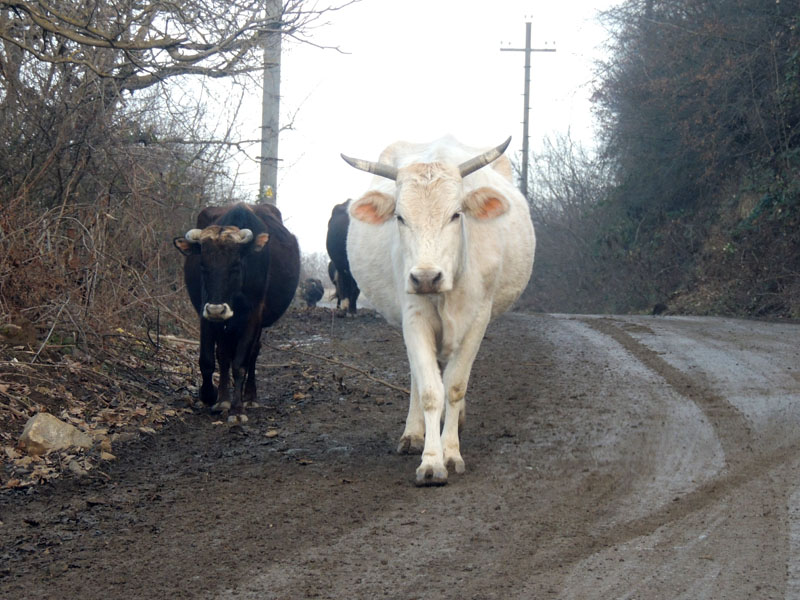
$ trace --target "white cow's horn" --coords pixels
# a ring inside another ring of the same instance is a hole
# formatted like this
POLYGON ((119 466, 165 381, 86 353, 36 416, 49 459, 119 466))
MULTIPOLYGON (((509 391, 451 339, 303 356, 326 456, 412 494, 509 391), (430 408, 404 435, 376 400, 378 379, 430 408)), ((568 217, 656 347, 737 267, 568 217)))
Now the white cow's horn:
POLYGON ((198 243, 201 235, 202 231, 201 229, 192 229, 186 232, 184 237, 188 242, 193 243, 198 243))
POLYGON ((341 157, 349 164, 357 169, 375 174, 376 175, 392 180, 396 180, 398 172, 397 167, 376 162, 372 162, 360 159, 355 159, 342 154, 341 157))
POLYGON ((510 137, 498 146, 459 165, 459 170, 462 178, 463 178, 492 162, 501 156, 508 146, 512 138, 510 137))
POLYGON ((244 228, 240 230, 236 239, 238 243, 243 244, 249 243, 253 239, 254 235, 251 229, 244 228))

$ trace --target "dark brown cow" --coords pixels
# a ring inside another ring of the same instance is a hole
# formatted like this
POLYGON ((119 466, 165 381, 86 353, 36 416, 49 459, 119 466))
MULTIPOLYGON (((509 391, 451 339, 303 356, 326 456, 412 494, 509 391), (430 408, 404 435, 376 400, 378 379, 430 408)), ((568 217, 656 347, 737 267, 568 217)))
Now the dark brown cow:
MULTIPOLYGON (((353 315, 357 310, 357 299, 361 291, 351 273, 346 249, 347 235, 349 226, 348 201, 334 206, 329 220, 326 241, 326 247, 336 272, 331 277, 336 288, 337 308, 342 303, 346 304, 345 308, 353 315)), ((331 271, 329 266, 329 275, 331 271)))
POLYGON ((185 255, 184 274, 189 296, 200 318, 200 354, 199 363, 202 375, 200 400, 215 411, 228 411, 228 422, 244 423, 248 419, 243 413, 245 404, 256 401, 255 365, 260 349, 261 330, 275 322, 285 311, 293 299, 299 279, 300 256, 297 240, 283 225, 280 212, 271 205, 234 204, 229 206, 205 208, 197 217, 197 228, 191 230, 183 237, 175 238, 174 245, 185 255), (212 379, 215 367, 215 351, 220 370, 219 391, 215 389, 212 379), (233 394, 229 390, 229 379, 231 370, 233 375, 233 394))
POLYGON ((317 278, 307 278, 300 286, 300 292, 303 299, 306 303, 308 307, 315 307, 317 302, 322 299, 324 292, 324 288, 321 281, 317 278))

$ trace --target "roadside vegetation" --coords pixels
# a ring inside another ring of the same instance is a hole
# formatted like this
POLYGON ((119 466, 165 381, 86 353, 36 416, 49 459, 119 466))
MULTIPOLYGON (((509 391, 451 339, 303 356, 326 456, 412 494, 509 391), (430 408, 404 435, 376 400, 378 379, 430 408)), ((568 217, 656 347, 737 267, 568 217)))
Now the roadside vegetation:
MULTIPOLYGON (((69 3, 0 0, 0 385, 0 450, 0 460, 20 458, 12 448, 27 417, 45 410, 86 429, 111 433, 124 422, 150 428, 164 419, 164 398, 192 396, 196 351, 184 342, 196 336, 196 320, 183 288, 181 258, 172 246, 172 238, 191 225, 201 206, 247 199, 239 191, 231 156, 247 144, 233 125, 244 89, 260 85, 264 42, 274 30, 301 41, 307 40, 309 28, 323 19, 325 11, 308 1, 234 3, 218 0, 192 0, 176 3, 83 0, 69 3), (227 94, 224 113, 208 110, 221 88, 227 94)), ((0 473, 0 488, 10 480, 0 473)), ((45 464, 38 473, 52 473, 45 464)))
POLYGON ((610 35, 608 60, 597 66, 594 104, 599 123, 599 146, 593 155, 565 140, 554 140, 546 153, 534 160, 530 199, 538 236, 535 276, 526 296, 525 304, 540 311, 642 313, 661 303, 678 313, 800 318, 800 17, 796 3, 753 0, 682 1, 628 0, 603 15, 610 35))

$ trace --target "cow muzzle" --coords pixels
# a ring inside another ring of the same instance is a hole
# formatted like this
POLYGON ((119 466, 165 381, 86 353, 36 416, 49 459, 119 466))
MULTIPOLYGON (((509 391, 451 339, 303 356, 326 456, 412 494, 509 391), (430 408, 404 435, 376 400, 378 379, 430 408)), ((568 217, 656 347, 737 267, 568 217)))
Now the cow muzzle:
POLYGON ((443 273, 440 269, 432 268, 414 268, 409 273, 407 289, 408 293, 421 294, 432 294, 439 293, 446 290, 442 289, 444 278, 443 273))
POLYGON ((219 322, 227 320, 233 317, 233 311, 227 303, 219 304, 212 304, 208 303, 204 305, 203 318, 212 321, 219 322))

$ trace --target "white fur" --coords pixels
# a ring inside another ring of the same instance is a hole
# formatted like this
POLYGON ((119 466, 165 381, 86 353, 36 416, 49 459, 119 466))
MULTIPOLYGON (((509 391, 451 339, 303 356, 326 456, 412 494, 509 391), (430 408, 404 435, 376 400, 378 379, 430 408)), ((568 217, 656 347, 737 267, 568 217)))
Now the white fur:
POLYGON ((385 149, 378 162, 399 167, 397 182, 376 176, 364 196, 350 205, 351 219, 346 245, 351 269, 358 286, 387 320, 402 327, 411 369, 411 395, 408 416, 398 450, 423 449, 422 461, 417 471, 417 484, 439 484, 447 482, 447 466, 453 466, 458 473, 465 471, 457 435, 465 413, 464 398, 472 365, 489 321, 509 309, 528 283, 533 263, 535 238, 527 202, 511 181, 508 160, 505 156, 461 180, 456 166, 484 152, 461 144, 449 136, 428 144, 395 143, 385 149), (441 269, 444 292, 433 294, 409 294, 409 272, 421 268, 441 269), (488 195, 504 198, 503 215, 483 217, 464 202, 478 188, 488 188, 488 195), (378 198, 378 204, 389 200, 391 212, 383 223, 365 222, 357 204, 366 198, 378 198), (418 163, 443 163, 427 170, 442 178, 442 186, 422 188, 413 174, 421 168, 418 163), (451 223, 451 216, 459 211, 465 214, 451 223), (392 214, 400 214, 407 224, 400 224, 392 214), (441 415, 444 410, 444 426, 440 432, 441 415))

